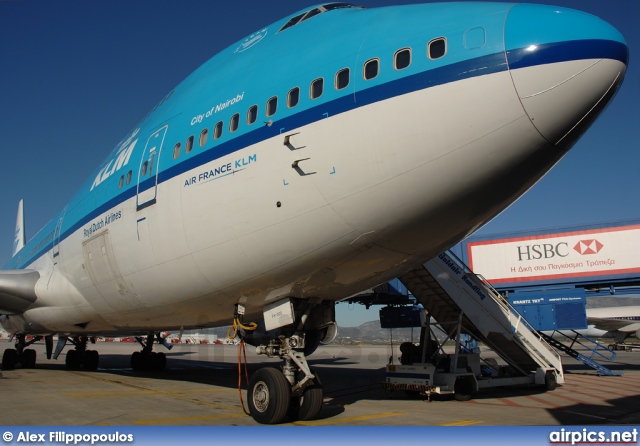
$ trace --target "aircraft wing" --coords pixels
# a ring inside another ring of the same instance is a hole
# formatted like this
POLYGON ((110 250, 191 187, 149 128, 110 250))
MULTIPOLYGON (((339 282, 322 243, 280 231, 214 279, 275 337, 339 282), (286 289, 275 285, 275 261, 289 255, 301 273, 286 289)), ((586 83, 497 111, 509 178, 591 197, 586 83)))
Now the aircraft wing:
POLYGON ((630 320, 610 318, 588 317, 588 325, 595 325, 595 328, 602 330, 609 331, 634 332, 640 329, 640 323, 631 321, 630 320))
POLYGON ((17 314, 23 312, 37 300, 35 290, 35 286, 40 277, 40 273, 35 270, 6 270, 0 272, 0 314, 17 314))

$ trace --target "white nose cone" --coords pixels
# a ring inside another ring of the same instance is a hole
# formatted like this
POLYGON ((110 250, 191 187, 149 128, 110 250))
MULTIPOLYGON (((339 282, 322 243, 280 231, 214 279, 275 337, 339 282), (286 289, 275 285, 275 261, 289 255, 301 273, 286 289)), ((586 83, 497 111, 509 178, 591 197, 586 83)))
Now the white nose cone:
POLYGON ((628 50, 625 41, 618 31, 609 24, 594 16, 574 10, 536 5, 518 4, 510 11, 505 29, 505 41, 510 72, 520 100, 533 125, 547 141, 562 148, 569 148, 611 100, 624 77, 628 60, 628 50))
POLYGON ((547 140, 554 144, 561 144, 564 138, 574 130, 592 111, 600 109, 599 105, 606 106, 608 93, 614 90, 624 75, 625 65, 617 60, 604 59, 596 60, 585 60, 564 62, 532 67, 526 70, 515 70, 512 75, 522 104, 534 125, 547 140))

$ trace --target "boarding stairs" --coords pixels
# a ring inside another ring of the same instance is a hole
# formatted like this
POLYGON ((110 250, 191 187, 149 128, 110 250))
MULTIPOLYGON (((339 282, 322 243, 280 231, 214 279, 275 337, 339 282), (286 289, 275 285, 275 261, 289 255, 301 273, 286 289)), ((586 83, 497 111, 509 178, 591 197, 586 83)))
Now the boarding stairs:
POLYGON ((539 333, 549 344, 557 350, 563 352, 597 371, 598 375, 603 376, 621 376, 623 372, 615 372, 596 361, 594 358, 599 357, 611 361, 615 359, 616 353, 605 346, 590 338, 573 331, 574 337, 568 336, 564 331, 555 331, 550 335, 540 332, 539 333), (581 353, 573 348, 577 343, 587 351, 591 352, 590 356, 581 353), (562 336, 571 341, 569 345, 554 337, 555 335, 562 336))
POLYGON ((491 348, 508 364, 524 376, 542 370, 555 369, 558 384, 565 382, 560 356, 524 318, 482 277, 473 273, 464 263, 451 252, 446 252, 403 275, 400 280, 451 338, 455 338, 455 331, 459 329, 491 348))

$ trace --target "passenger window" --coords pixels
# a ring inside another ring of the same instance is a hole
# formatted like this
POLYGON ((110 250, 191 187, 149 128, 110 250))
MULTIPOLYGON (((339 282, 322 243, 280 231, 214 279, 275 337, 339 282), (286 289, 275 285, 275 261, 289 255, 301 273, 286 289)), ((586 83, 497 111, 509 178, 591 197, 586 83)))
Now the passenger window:
POLYGON ((289 91, 287 98, 287 107, 292 108, 298 105, 299 101, 300 90, 297 86, 289 91))
POLYGON ((364 66, 363 72, 363 76, 365 80, 369 80, 373 79, 378 76, 379 72, 379 59, 375 58, 377 59, 372 59, 366 62, 364 66))
POLYGON ((427 51, 429 59, 437 59, 443 57, 446 53, 447 49, 446 44, 446 38, 439 38, 433 40, 429 42, 428 47, 428 51, 427 51))
POLYGON ((324 83, 323 77, 315 80, 311 83, 310 94, 311 99, 316 99, 320 97, 323 93, 324 83))
POLYGON ((411 48, 405 48, 397 51, 394 57, 394 66, 396 70, 401 70, 405 69, 410 66, 411 62, 411 48))
POLYGON ((230 121, 230 128, 229 126, 230 133, 231 133, 235 132, 238 128, 239 122, 239 113, 237 113, 233 115, 230 121))
POLYGON ((223 122, 221 121, 219 122, 218 122, 214 128, 214 138, 215 140, 219 139, 222 135, 223 127, 223 122))
POLYGON ((191 152, 193 148, 194 137, 192 134, 187 140, 185 149, 185 153, 189 153, 191 152))
POLYGON ((132 175, 132 171, 130 171, 132 170, 128 171, 126 180, 126 184, 129 185, 131 181, 132 175))
POLYGON ((119 180, 119 182, 118 189, 122 189, 124 182, 124 175, 122 175, 119 180))
POLYGON ((201 131, 201 132, 199 140, 199 146, 201 147, 205 145, 207 141, 208 135, 208 129, 206 128, 201 131))
POLYGON ((277 96, 275 96, 268 100, 266 110, 266 116, 269 117, 274 115, 277 111, 277 104, 278 100, 277 96))
POLYGON ((345 88, 349 85, 350 79, 350 71, 348 67, 337 72, 335 78, 335 88, 336 90, 340 90, 345 88))
POLYGON ((251 124, 255 123, 257 119, 258 107, 256 104, 249 109, 247 116, 247 124, 251 125, 251 124))
POLYGON ((148 167, 148 161, 145 161, 142 166, 141 171, 141 177, 147 176, 146 175, 148 167))
POLYGON ((173 159, 177 159, 180 155, 181 143, 179 142, 175 144, 173 154, 173 159))

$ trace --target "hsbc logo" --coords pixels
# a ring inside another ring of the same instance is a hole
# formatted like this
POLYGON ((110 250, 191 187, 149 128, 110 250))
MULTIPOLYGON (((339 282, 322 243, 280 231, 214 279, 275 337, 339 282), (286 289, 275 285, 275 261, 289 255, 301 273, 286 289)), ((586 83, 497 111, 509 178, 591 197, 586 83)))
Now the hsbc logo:
POLYGON ((565 242, 561 242, 556 244, 538 244, 517 246, 518 261, 527 261, 545 259, 549 259, 557 257, 566 257, 570 254, 569 245, 565 242))
MULTIPOLYGON (((570 253, 569 245, 565 242, 554 244, 547 243, 543 244, 523 245, 517 247, 518 261, 528 261, 535 260, 567 257, 570 253)), ((572 249, 581 255, 589 255, 598 254, 602 249, 604 245, 595 239, 580 240, 572 249)))
POLYGON ((595 254, 599 253, 602 248, 603 248, 603 244, 598 241, 594 239, 589 240, 581 240, 572 248, 577 252, 582 255, 586 255, 595 254))

